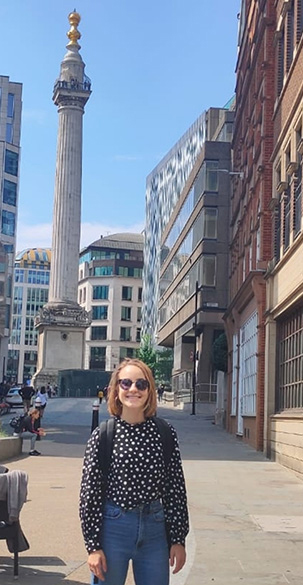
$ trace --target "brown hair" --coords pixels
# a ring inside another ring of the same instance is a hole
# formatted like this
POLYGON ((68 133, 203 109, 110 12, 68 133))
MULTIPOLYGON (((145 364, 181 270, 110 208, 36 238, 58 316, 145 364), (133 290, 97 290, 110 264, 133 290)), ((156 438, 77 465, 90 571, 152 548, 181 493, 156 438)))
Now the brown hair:
POLYGON ((32 408, 28 411, 28 415, 31 416, 35 414, 39 414, 40 417, 41 414, 40 409, 38 409, 34 407, 32 408))
POLYGON ((151 370, 145 363, 138 359, 133 358, 124 360, 119 365, 117 369, 114 370, 109 383, 108 392, 108 410, 111 415, 120 416, 122 412, 122 405, 118 397, 120 373, 123 368, 130 365, 138 367, 141 370, 144 377, 149 383, 148 394, 148 398, 144 410, 145 418, 155 415, 157 406, 157 400, 155 382, 151 370))

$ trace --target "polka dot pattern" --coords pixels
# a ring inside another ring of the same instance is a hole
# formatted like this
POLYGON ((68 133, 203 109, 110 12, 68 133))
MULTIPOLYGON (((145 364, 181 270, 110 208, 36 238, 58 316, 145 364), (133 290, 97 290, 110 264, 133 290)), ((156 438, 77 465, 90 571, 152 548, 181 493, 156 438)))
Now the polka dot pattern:
MULTIPOLYGON (((132 425, 116 417, 116 430, 106 492, 106 499, 110 499, 126 510, 161 498, 163 504, 167 526, 172 544, 179 543, 184 544, 188 529, 188 518, 186 492, 178 441, 175 429, 171 426, 174 442, 174 447, 170 463, 166 469, 164 462, 162 441, 155 423, 152 419, 148 419, 143 423, 132 425)), ((89 552, 100 549, 100 533, 102 522, 102 474, 99 464, 98 455, 99 429, 95 429, 88 441, 84 459, 80 495, 80 517, 83 534, 86 547, 89 552)))

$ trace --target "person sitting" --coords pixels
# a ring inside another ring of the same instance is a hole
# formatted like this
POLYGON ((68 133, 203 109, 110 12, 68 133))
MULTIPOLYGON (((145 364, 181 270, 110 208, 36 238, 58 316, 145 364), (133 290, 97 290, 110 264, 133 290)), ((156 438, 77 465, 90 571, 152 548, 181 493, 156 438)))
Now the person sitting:
POLYGON ((33 456, 37 456, 41 454, 40 452, 35 449, 36 440, 40 440, 40 438, 46 435, 45 430, 40 426, 40 413, 38 409, 34 408, 29 411, 28 416, 25 416, 22 423, 21 432, 17 434, 23 439, 29 438, 31 442, 31 446, 30 450, 29 455, 33 456))

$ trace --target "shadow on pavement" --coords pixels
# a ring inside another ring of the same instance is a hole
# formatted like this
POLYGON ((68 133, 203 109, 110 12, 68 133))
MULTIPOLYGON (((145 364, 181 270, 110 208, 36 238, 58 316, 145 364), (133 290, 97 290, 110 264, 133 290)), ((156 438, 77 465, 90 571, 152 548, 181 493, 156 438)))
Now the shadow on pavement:
MULTIPOLYGON (((84 582, 80 582, 68 578, 68 574, 74 569, 69 568, 63 560, 58 557, 25 557, 19 556, 19 579, 23 585, 32 585, 33 583, 37 583, 37 585, 83 585, 84 582), (45 571, 40 568, 45 565, 45 571), (62 566, 62 571, 58 568, 62 566)), ((0 580, 3 584, 8 585, 16 583, 16 580, 13 575, 13 559, 8 557, 0 557, 0 580)))

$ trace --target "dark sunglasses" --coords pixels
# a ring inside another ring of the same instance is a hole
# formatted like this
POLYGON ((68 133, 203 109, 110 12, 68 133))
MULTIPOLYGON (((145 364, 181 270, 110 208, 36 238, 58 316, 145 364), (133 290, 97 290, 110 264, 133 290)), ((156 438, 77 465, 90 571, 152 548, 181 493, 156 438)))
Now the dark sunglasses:
POLYGON ((135 384, 136 389, 140 391, 144 391, 149 388, 149 384, 148 380, 144 379, 138 379, 135 381, 130 380, 132 379, 126 378, 124 379, 119 379, 118 381, 121 388, 125 391, 129 390, 133 384, 135 384))

